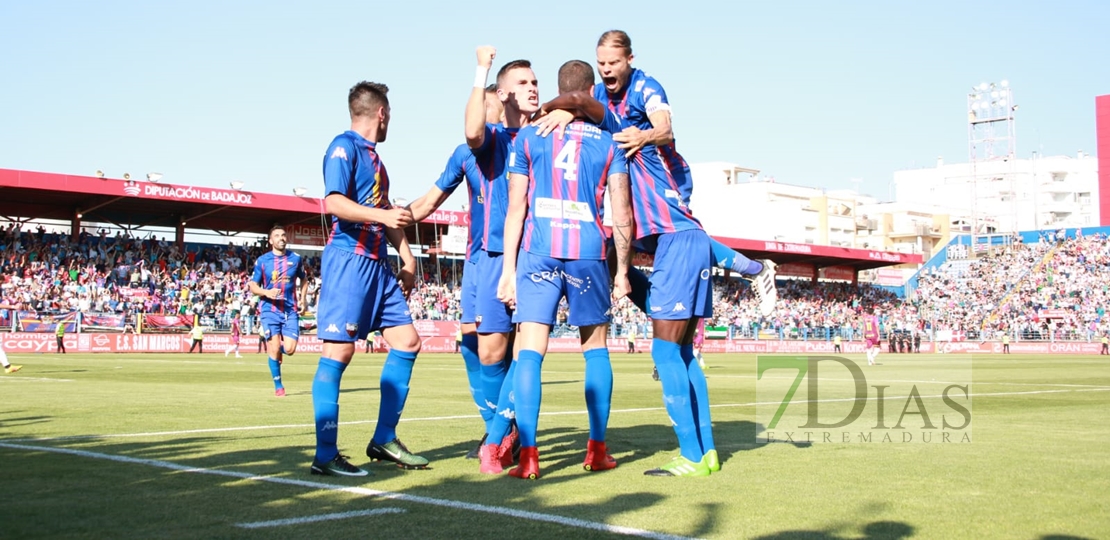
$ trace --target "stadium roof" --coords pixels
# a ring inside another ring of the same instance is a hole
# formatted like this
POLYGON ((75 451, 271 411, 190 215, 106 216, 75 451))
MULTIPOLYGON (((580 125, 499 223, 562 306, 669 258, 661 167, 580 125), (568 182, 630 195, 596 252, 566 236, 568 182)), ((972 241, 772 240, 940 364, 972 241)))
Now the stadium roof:
POLYGON ((731 238, 716 236, 717 240, 751 258, 760 259, 765 258, 773 260, 778 264, 811 264, 818 268, 837 266, 847 266, 860 270, 903 264, 919 264, 923 262, 922 255, 831 246, 731 238))
POLYGON ((126 180, 0 169, 0 215, 25 218, 52 219, 70 221, 80 212, 82 221, 105 222, 138 227, 153 226, 174 228, 184 221, 187 228, 228 232, 249 232, 266 234, 274 223, 288 224, 313 222, 319 223, 323 207, 321 199, 246 191, 155 183, 145 180, 126 180))
MULTIPOLYGON (((317 198, 239 190, 176 185, 133 179, 129 180, 0 169, 0 216, 71 221, 80 213, 84 222, 105 222, 134 227, 154 226, 175 228, 183 222, 188 229, 211 230, 225 233, 246 232, 265 234, 276 222, 290 227, 290 243, 324 245, 323 201, 317 198)), ((794 264, 821 268, 838 266, 860 270, 900 264, 920 264, 923 260, 921 255, 816 245, 717 237, 719 241, 753 258, 768 258, 779 264, 794 264)), ((435 238, 444 225, 469 225, 468 215, 463 212, 438 211, 423 222, 419 233, 425 245, 435 238)), ((406 231, 411 241, 415 239, 415 227, 406 231)))

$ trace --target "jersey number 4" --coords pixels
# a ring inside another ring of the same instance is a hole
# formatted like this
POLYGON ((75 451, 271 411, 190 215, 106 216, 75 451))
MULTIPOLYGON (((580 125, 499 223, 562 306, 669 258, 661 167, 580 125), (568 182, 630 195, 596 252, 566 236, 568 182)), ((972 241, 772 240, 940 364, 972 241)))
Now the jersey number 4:
POLYGON ((566 181, 577 181, 578 159, 577 144, 577 140, 570 140, 566 141, 554 161, 554 167, 563 171, 563 179, 566 181))

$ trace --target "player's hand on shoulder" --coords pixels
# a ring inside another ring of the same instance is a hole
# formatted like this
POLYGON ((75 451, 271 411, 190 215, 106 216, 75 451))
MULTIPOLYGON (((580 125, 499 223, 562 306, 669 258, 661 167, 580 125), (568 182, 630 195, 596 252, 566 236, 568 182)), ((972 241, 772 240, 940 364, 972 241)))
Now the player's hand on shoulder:
POLYGON ((382 224, 389 228, 402 229, 411 225, 415 222, 411 209, 403 207, 395 207, 386 211, 386 217, 382 224))
POLYGON ((647 132, 643 131, 636 127, 630 126, 620 132, 613 135, 614 141, 618 142, 618 148, 625 150, 627 159, 633 156, 647 143, 647 132))
POLYGON ((561 136, 566 126, 574 120, 574 115, 568 111, 559 109, 550 112, 538 118, 530 124, 536 128, 538 133, 541 137, 545 137, 554 131, 557 136, 561 136))
POLYGON ((496 55, 496 49, 492 46, 485 45, 477 47, 476 53, 478 65, 488 69, 492 66, 492 62, 496 55))

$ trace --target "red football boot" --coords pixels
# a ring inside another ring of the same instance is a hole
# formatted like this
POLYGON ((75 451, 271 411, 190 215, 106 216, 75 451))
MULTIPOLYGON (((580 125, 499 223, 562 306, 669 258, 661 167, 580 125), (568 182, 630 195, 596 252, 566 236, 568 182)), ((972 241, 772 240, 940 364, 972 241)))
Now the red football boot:
POLYGON ((617 466, 617 462, 612 456, 608 454, 606 443, 597 441, 590 439, 587 445, 587 452, 583 467, 588 471, 602 471, 612 469, 617 466))
POLYGON ((514 454, 518 453, 520 447, 519 436, 519 431, 514 423, 511 427, 508 435, 503 438, 499 448, 499 454, 502 467, 508 467, 514 464, 516 461, 514 454))
POLYGON ((538 449, 535 447, 522 447, 519 458, 519 465, 508 472, 511 476, 524 479, 538 479, 540 475, 538 464, 538 449))
POLYGON ((480 469, 481 474, 498 474, 503 472, 503 466, 501 462, 499 451, 499 446, 495 444, 484 444, 479 451, 480 469))

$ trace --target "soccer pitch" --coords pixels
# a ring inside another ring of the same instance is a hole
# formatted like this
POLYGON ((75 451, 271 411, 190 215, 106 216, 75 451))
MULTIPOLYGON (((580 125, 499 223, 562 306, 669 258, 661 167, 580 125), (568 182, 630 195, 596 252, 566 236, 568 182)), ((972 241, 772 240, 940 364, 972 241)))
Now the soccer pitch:
MULTIPOLYGON (((0 537, 201 538, 327 537, 340 538, 607 538, 628 535, 652 538, 1097 538, 1110 536, 1110 429, 1104 421, 1110 400, 1110 362, 1097 356, 975 356, 971 443, 851 443, 761 442, 763 411, 757 405, 756 357, 751 355, 709 355, 707 374, 721 471, 705 478, 654 478, 642 474, 677 454, 677 444, 651 371, 650 354, 612 354, 616 382, 607 439, 619 468, 593 474, 582 469, 587 433, 581 356, 553 354, 545 361, 539 439, 541 478, 535 481, 479 474, 477 461, 463 459, 482 432, 460 356, 427 354, 418 359, 399 435, 409 448, 433 461, 431 470, 406 471, 381 463, 367 465, 374 475, 363 479, 309 476, 314 442, 310 388, 317 357, 302 352, 284 362, 285 398, 274 398, 264 355, 246 353, 241 360, 221 355, 11 355, 24 370, 0 377, 0 496, 4 500, 0 537)), ((377 383, 384 355, 359 353, 342 379, 339 446, 355 465, 366 465, 365 446, 373 431, 378 405, 377 383)), ((882 355, 874 368, 855 355, 873 386, 917 381, 925 405, 941 404, 940 387, 924 377, 934 365, 955 361, 957 355, 882 355)), ((908 401, 891 389, 886 406, 891 426, 908 401)), ((831 382, 841 375, 822 365, 831 382)), ((912 413, 904 423, 921 423, 912 413)))

